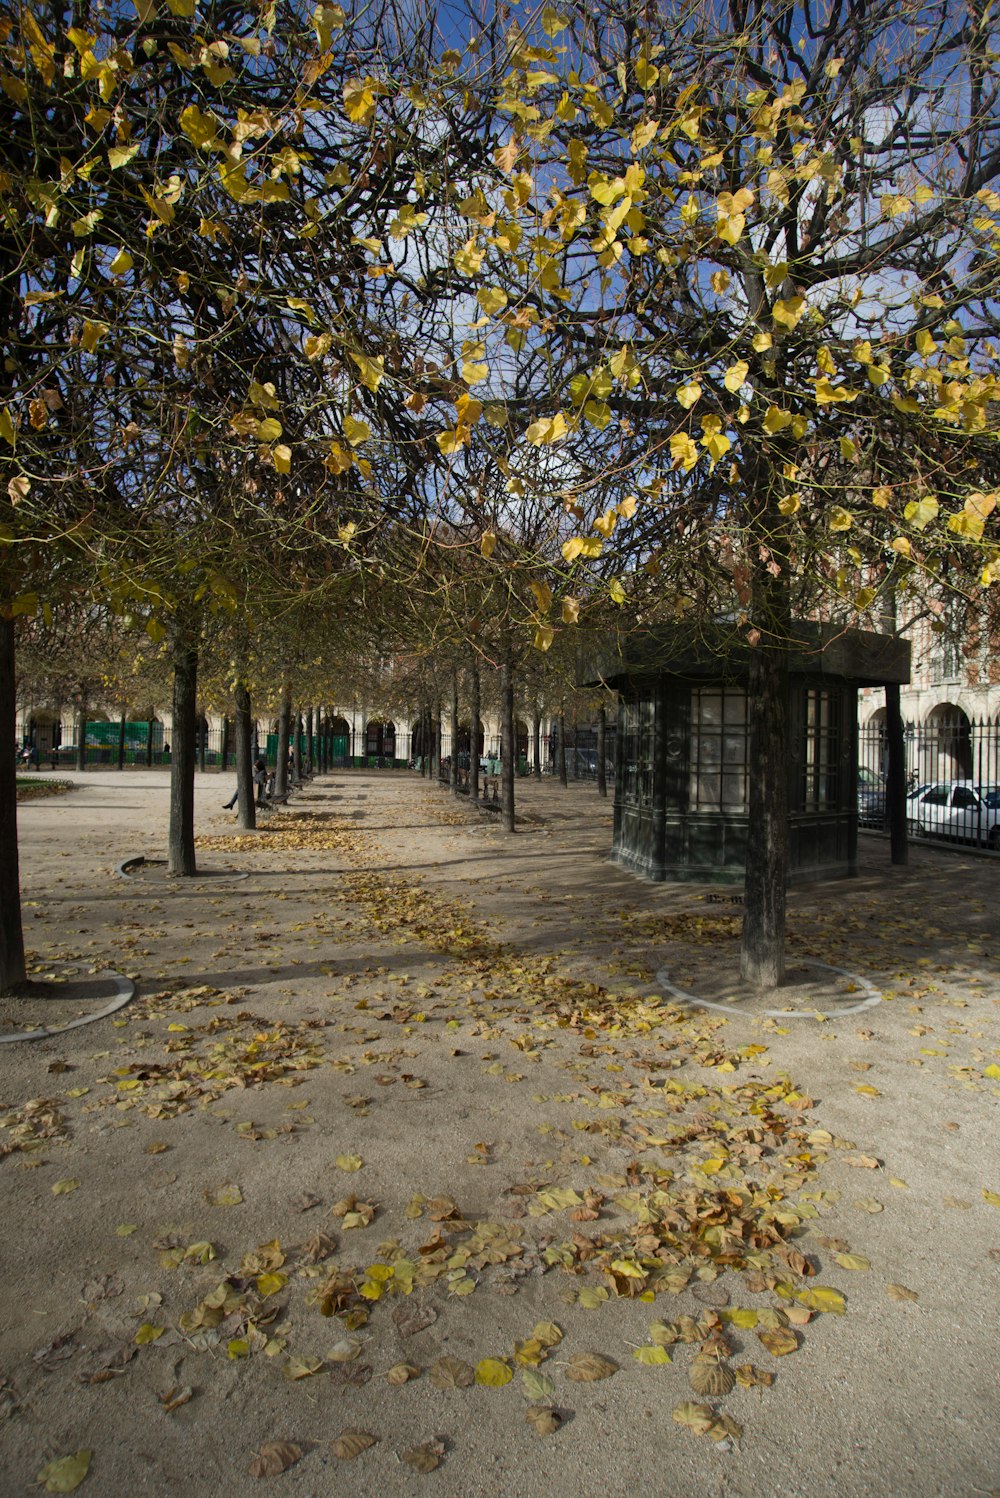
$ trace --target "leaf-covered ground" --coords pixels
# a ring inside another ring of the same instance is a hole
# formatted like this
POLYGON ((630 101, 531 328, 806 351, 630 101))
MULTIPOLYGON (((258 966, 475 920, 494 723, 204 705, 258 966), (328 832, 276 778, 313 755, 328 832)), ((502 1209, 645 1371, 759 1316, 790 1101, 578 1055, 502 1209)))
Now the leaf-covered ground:
POLYGON ((26 776, 18 776, 16 780, 16 798, 18 803, 62 796, 72 790, 72 782, 67 780, 26 776))
POLYGON ((413 775, 356 775, 316 783, 251 836, 234 834, 213 777, 200 784, 200 863, 217 878, 177 883, 153 868, 126 882, 110 876, 121 857, 161 853, 166 781, 144 774, 87 776, 70 806, 28 808, 23 819, 28 924, 42 972, 61 962, 135 974, 140 994, 119 1016, 54 1040, 2 1048, 0 1167, 5 1176, 5 1282, 0 1399, 8 1491, 165 1492, 342 1492, 596 1495, 966 1493, 991 1490, 996 1377, 988 1327, 1000 1250, 1000 1169, 993 1140, 1000 1068, 995 862, 920 850, 910 871, 890 871, 884 844, 868 839, 862 879, 793 895, 789 947, 793 983, 778 1003, 743 996, 734 977, 739 911, 716 891, 646 886, 606 864, 610 811, 591 788, 523 785, 523 829, 514 839, 413 775), (804 967, 819 960, 874 981, 884 1002, 856 1014, 854 981, 804 967), (706 1012, 672 1003, 657 973, 723 1006, 706 1012))

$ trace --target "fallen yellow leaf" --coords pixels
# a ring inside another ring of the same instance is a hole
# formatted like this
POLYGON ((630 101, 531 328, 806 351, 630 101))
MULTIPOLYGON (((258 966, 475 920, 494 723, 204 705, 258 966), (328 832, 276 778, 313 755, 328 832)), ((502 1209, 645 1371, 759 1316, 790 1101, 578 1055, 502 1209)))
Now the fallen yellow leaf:
POLYGON ((476 1365, 475 1374, 475 1383, 486 1387, 497 1388, 504 1386, 512 1380, 513 1374, 510 1366, 501 1360, 493 1358, 484 1358, 476 1365))
POLYGON ((47 1492, 64 1494, 74 1491, 83 1481, 88 1472, 92 1455, 92 1449, 84 1449, 72 1455, 51 1461, 37 1474, 36 1482, 44 1486, 47 1492))

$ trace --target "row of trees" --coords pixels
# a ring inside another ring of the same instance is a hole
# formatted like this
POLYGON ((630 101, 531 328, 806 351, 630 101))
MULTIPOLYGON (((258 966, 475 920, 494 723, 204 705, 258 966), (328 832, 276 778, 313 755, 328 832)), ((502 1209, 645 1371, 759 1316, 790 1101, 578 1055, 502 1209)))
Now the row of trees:
MULTIPOLYGON (((174 676, 174 838, 189 838, 191 768, 178 728, 194 718, 199 652, 220 615, 251 638, 257 619, 294 642, 303 608, 324 615, 334 649, 379 596, 420 617, 424 643, 467 651, 512 678, 528 637, 542 653, 579 626, 643 631, 666 620, 691 633, 724 616, 751 650, 750 825, 742 972, 760 986, 780 982, 783 961, 787 651, 799 616, 877 619, 888 597, 998 578, 995 421, 1000 149, 995 20, 979 1, 832 0, 825 8, 744 0, 607 0, 510 12, 507 6, 274 6, 141 0, 130 6, 11 6, 0 28, 0 84, 11 124, 0 140, 0 439, 10 472, 0 530, 0 838, 12 831, 12 710, 16 621, 89 589, 96 606, 134 620, 169 649, 174 676)), ((0 912, 0 984, 17 980, 15 924, 0 912)))

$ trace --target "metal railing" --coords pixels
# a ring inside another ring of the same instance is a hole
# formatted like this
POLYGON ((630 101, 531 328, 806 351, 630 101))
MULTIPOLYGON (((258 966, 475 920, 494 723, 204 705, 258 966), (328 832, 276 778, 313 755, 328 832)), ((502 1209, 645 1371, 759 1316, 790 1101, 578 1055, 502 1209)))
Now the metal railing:
MULTIPOLYGON (((1000 722, 969 718, 957 709, 944 709, 920 725, 907 723, 903 731, 907 797, 907 819, 911 836, 949 839, 1000 848, 1000 722)), ((885 826, 888 749, 884 724, 873 721, 861 727, 858 746, 858 808, 860 825, 877 828, 885 826)))

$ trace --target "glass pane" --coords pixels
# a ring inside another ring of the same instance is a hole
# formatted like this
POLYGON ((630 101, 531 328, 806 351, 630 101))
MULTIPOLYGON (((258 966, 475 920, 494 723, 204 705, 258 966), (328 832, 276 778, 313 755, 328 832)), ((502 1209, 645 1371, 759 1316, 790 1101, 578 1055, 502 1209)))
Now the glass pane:
POLYGON ((723 757, 726 765, 738 765, 742 766, 745 762, 746 746, 746 740, 744 735, 737 736, 730 733, 726 735, 723 741, 723 757))
POLYGON ((730 810, 739 810, 744 808, 745 802, 745 774, 724 774, 722 778, 722 805, 730 810))
POLYGON ((721 804, 721 778, 718 774, 700 773, 697 778, 697 786, 698 790, 697 799, 700 809, 709 809, 718 808, 721 804))
POLYGON ((698 716, 702 725, 719 725, 722 721, 722 694, 717 692, 699 691, 696 695, 698 703, 698 716))

